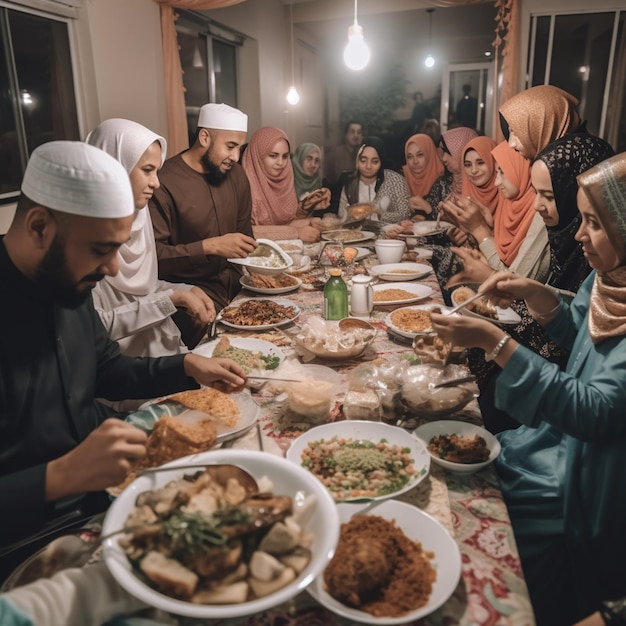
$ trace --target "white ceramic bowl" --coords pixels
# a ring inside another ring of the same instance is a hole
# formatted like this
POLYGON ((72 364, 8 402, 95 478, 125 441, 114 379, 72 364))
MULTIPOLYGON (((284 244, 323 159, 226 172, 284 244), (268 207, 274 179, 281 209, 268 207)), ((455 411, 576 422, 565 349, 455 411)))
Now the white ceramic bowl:
POLYGON ((501 449, 500 443, 494 435, 483 428, 467 422, 448 420, 430 422, 421 426, 414 431, 414 435, 420 439, 426 447, 432 438, 436 436, 454 434, 464 437, 471 437, 478 435, 484 438, 490 453, 488 460, 477 463, 456 463, 440 458, 429 451, 432 461, 452 472, 460 474, 472 474, 489 465, 497 458, 501 449))
POLYGON ((404 263, 397 263, 376 265, 370 268, 370 273, 375 275, 384 280, 393 281, 407 281, 414 280, 426 276, 432 272, 432 266, 419 263, 406 262, 404 263))
MULTIPOLYGON (((404 502, 393 500, 389 500, 376 506, 365 514, 393 520, 407 537, 422 544, 423 549, 434 554, 433 564, 437 571, 437 576, 427 603, 420 608, 398 617, 378 617, 343 604, 328 594, 324 586, 323 576, 319 577, 306 589, 314 598, 329 610, 348 619, 350 623, 362 623, 378 625, 411 624, 434 611, 447 601, 456 588, 461 574, 461 556, 457 543, 440 522, 418 508, 404 502)), ((364 505, 338 504, 340 520, 343 523, 349 521, 352 516, 359 513, 364 505)))
POLYGON ((295 580, 276 592, 265 597, 239 604, 225 605, 199 605, 169 597, 153 589, 140 580, 133 571, 127 557, 119 545, 119 536, 111 537, 104 542, 104 560, 113 577, 127 592, 149 605, 173 614, 202 619, 229 619, 259 613, 288 600, 296 595, 311 583, 324 569, 334 554, 339 534, 339 520, 336 506, 329 492, 313 475, 283 458, 264 452, 245 450, 227 449, 207 452, 177 460, 167 465, 172 471, 156 473, 140 477, 128 486, 113 503, 107 512, 101 533, 105 535, 121 529, 130 512, 134 509, 137 496, 145 491, 162 487, 168 482, 183 475, 185 464, 233 464, 241 467, 257 478, 266 476, 273 482, 275 494, 302 497, 311 494, 317 498, 317 504, 305 529, 313 534, 311 561, 295 580))
POLYGON ((380 264, 394 264, 400 262, 405 251, 406 246, 404 241, 389 239, 382 239, 375 242, 375 252, 380 264))
POLYGON ((395 497, 410 490, 425 478, 428 473, 430 465, 430 456, 425 449, 422 442, 401 428, 382 423, 362 420, 346 420, 317 426, 308 430, 293 441, 286 454, 286 458, 301 468, 303 450, 312 442, 335 437, 356 440, 366 440, 378 443, 385 439, 387 444, 409 449, 409 454, 413 461, 416 472, 409 482, 396 491, 389 494, 373 497, 372 500, 384 500, 395 497))

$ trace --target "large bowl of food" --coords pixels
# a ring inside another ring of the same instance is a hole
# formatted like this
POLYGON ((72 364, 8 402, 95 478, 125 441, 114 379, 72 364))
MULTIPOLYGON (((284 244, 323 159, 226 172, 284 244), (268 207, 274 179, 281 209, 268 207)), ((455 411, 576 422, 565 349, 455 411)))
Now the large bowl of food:
POLYGON ((163 466, 159 471, 140 476, 119 495, 106 514, 102 534, 111 536, 104 541, 104 560, 113 577, 127 592, 149 605, 173 614, 202 619, 227 619, 258 613, 290 599, 311 583, 325 568, 334 552, 339 533, 339 523, 335 503, 326 489, 312 474, 282 458, 263 452, 229 449, 201 453, 163 466))
POLYGON ((417 428, 414 432, 415 436, 422 440, 435 463, 454 473, 463 474, 472 474, 491 464, 499 455, 501 448, 500 443, 494 435, 485 429, 468 422, 448 420, 427 423, 417 428))
POLYGON ((394 497, 412 489, 428 474, 430 458, 421 442, 401 428, 371 421, 348 420, 318 426, 310 429, 293 441, 286 455, 288 460, 306 469, 319 479, 338 502, 361 500, 382 500, 394 497))
POLYGON ((444 368, 436 365, 421 364, 412 366, 406 369, 402 376, 401 402, 410 414, 425 418, 437 418, 450 416, 464 408, 469 402, 473 400, 477 392, 475 384, 470 382, 452 386, 437 387, 441 383, 467 376, 468 372, 462 365, 448 365, 444 368))

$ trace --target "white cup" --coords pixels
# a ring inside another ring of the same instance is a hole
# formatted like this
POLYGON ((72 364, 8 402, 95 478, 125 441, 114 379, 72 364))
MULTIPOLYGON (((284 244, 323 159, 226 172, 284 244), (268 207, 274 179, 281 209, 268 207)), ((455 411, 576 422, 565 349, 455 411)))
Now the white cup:
POLYGON ((388 239, 384 239, 375 241, 375 250, 377 258, 381 264, 387 264, 398 263, 400 262, 405 251, 405 241, 388 239))

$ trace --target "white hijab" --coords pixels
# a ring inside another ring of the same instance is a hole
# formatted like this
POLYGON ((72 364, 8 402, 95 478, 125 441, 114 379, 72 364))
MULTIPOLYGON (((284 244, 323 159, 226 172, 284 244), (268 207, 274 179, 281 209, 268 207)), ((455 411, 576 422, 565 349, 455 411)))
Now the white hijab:
MULTIPOLYGON (((131 228, 129 241, 119 248, 120 268, 117 276, 106 276, 105 279, 115 288, 121 292, 137 296, 148 295, 156 290, 158 279, 158 271, 156 251, 153 229, 147 205, 137 212, 131 228)), ((124 119, 114 118, 103 121, 87 136, 86 142, 103 150, 118 160, 126 170, 129 175, 147 149, 156 141, 160 143, 162 151, 161 166, 165 160, 166 150, 166 140, 136 122, 124 119)))

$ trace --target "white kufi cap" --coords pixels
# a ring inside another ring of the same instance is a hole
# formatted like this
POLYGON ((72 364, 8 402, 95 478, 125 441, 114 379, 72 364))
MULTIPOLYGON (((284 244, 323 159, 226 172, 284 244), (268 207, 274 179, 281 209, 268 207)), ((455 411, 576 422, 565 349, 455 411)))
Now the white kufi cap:
POLYGON ((135 210, 132 190, 127 172, 117 160, 102 150, 82 142, 62 141, 52 141, 36 148, 31 155, 24 175, 21 190, 26 197, 41 205, 64 213, 99 218, 121 218, 133 215, 135 210))
POLYGON ((210 103, 201 107, 197 127, 219 130, 225 130, 247 132, 248 116, 237 109, 223 103, 219 104, 214 103, 210 103))

